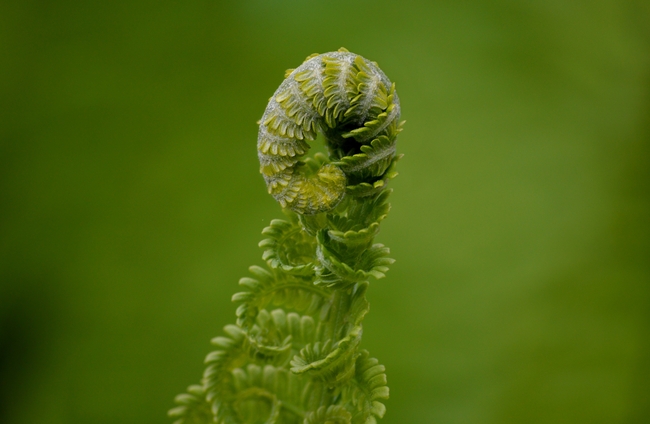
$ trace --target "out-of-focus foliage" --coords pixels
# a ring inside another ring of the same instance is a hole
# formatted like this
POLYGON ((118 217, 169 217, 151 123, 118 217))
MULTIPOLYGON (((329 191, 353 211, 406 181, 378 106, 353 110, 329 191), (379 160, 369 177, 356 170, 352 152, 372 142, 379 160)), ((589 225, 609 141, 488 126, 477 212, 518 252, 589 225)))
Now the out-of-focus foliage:
POLYGON ((650 245, 650 8, 647 1, 392 1, 82 2, 38 2, 29 0, 0 2, 0 377, 0 423, 167 423, 166 412, 174 395, 199 378, 208 342, 236 313, 228 298, 250 263, 262 263, 258 231, 281 213, 257 172, 256 123, 270 95, 283 79, 282 71, 314 51, 330 51, 342 46, 377 61, 398 87, 408 128, 397 145, 404 156, 391 201, 394 207, 377 240, 390 246, 395 262, 389 278, 373 285, 362 345, 385 364, 392 389, 383 423, 637 423, 650 421, 650 245))

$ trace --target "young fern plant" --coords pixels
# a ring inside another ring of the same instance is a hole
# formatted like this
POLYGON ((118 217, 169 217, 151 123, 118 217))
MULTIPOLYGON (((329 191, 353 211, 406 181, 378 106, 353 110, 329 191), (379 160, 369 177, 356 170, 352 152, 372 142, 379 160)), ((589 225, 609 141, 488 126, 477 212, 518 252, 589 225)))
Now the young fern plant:
POLYGON ((286 72, 285 79, 271 98, 259 124, 258 153, 262 173, 269 191, 285 210, 287 220, 273 220, 262 232, 265 237, 260 243, 266 267, 251 266, 250 275, 239 280, 243 290, 232 297, 238 303, 236 324, 224 327, 225 335, 211 340, 217 349, 206 357, 206 368, 201 384, 190 386, 187 393, 176 397, 177 407, 169 412, 177 424, 219 423, 310 424, 336 423, 373 424, 386 413, 383 402, 389 395, 384 366, 359 347, 362 335, 362 321, 369 309, 366 293, 370 277, 382 278, 393 260, 387 257, 390 249, 373 241, 389 211, 387 182, 396 176, 396 138, 401 129, 399 101, 394 86, 376 64, 342 48, 336 52, 310 55, 303 64, 286 72), (329 155, 317 154, 310 158, 304 157, 319 133, 323 134, 329 155))

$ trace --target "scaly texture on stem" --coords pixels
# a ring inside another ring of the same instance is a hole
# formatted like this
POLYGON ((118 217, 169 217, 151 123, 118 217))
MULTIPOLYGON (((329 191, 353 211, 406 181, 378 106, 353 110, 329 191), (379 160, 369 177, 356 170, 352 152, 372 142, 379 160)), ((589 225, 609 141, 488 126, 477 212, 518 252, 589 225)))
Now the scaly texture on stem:
POLYGON ((359 347, 362 335, 362 320, 370 308, 365 295, 369 285, 369 277, 382 278, 393 260, 388 257, 389 249, 373 240, 389 211, 387 182, 396 176, 396 138, 401 129, 399 100, 394 86, 376 64, 344 49, 335 52, 311 55, 298 68, 286 71, 285 79, 273 95, 259 124, 258 147, 260 169, 269 191, 285 210, 287 220, 273 220, 262 232, 265 237, 260 243, 267 267, 250 267, 251 276, 240 279, 243 291, 234 295, 232 300, 238 303, 236 324, 224 327, 225 335, 211 340, 217 349, 206 357, 206 368, 201 385, 190 386, 187 393, 176 397, 177 407, 169 411, 176 424, 220 423, 309 424, 372 424, 384 415, 388 389, 383 365, 359 347), (306 159, 310 141, 314 141, 319 133, 323 134, 329 157, 319 153, 306 159))

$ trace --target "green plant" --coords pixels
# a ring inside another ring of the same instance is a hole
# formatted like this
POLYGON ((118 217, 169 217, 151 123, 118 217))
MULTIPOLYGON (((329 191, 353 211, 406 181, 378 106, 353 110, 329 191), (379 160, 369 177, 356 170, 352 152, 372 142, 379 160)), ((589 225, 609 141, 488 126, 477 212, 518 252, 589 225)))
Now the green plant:
POLYGON ((258 152, 262 172, 269 191, 285 209, 288 220, 274 220, 262 232, 266 237, 260 244, 267 267, 250 267, 251 276, 239 280, 244 290, 234 295, 232 300, 239 303, 236 325, 225 326, 226 335, 212 340, 217 349, 206 357, 207 366, 201 385, 190 386, 187 393, 175 398, 179 406, 169 411, 176 424, 205 423, 374 423, 385 414, 383 401, 389 396, 384 367, 359 348, 362 334, 362 321, 369 309, 366 293, 369 277, 382 278, 393 260, 387 257, 388 248, 372 242, 389 210, 387 181, 395 177, 396 137, 401 130, 399 101, 394 86, 376 64, 343 49, 336 52, 309 56, 300 67, 286 72, 286 78, 272 97, 260 122, 258 152), (302 160, 309 149, 308 140, 315 140, 319 132, 323 134, 329 155, 318 154, 302 160))

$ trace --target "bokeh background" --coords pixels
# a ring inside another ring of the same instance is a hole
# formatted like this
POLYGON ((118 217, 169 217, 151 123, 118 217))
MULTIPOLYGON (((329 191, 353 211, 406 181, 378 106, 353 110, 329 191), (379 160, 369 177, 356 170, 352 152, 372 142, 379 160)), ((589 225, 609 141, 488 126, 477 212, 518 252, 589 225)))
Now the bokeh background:
POLYGON ((399 140, 400 175, 394 182, 393 209, 377 240, 390 246, 397 261, 385 279, 371 283, 363 346, 386 365, 391 391, 385 423, 650 423, 650 4, 645 0, 296 1, 284 0, 106 2, 7 0, 0 3, 0 422, 64 424, 167 423, 174 396, 199 381, 210 342, 235 317, 230 298, 249 265, 261 264, 260 230, 282 214, 257 172, 256 123, 287 68, 297 67, 308 54, 346 48, 377 62, 397 86, 407 124, 399 140))

